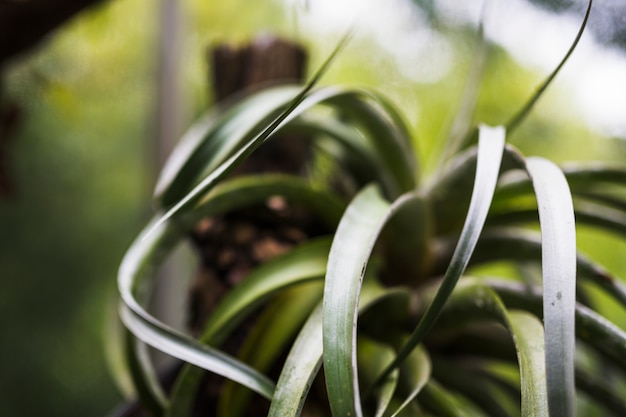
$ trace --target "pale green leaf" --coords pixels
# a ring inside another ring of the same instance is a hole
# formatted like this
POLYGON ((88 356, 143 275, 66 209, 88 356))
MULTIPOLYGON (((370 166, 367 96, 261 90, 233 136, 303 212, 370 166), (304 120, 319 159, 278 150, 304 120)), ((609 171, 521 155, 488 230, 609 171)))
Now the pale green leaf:
POLYGON ((476 176, 469 209, 461 235, 441 285, 435 297, 405 345, 400 351, 396 359, 388 370, 399 365, 414 348, 422 341, 424 337, 433 326, 445 304, 468 264, 481 232, 491 203, 497 180, 504 148, 505 133, 502 128, 492 128, 480 126, 476 176))
MULTIPOLYGON (((280 355, 288 350, 288 344, 322 298, 323 284, 320 280, 293 287, 286 290, 260 314, 237 356, 241 360, 262 372, 268 372, 280 355)), ((248 406, 252 392, 244 387, 231 381, 227 381, 222 388, 218 401, 217 416, 230 417, 243 416, 248 406)))
POLYGON ((550 414, 555 417, 566 417, 575 415, 575 393, 574 370, 575 335, 576 271, 576 236, 573 203, 567 182, 561 170, 554 164, 542 158, 528 158, 527 168, 533 183, 538 203, 542 240, 543 305, 546 346, 547 384, 550 414))
MULTIPOLYGON (((270 408, 269 417, 295 417, 300 415, 310 387, 322 364, 323 348, 323 305, 320 305, 312 314, 307 322, 303 327, 286 360, 278 380, 273 400, 270 408)), ((384 302, 393 298, 398 298, 397 302, 405 302, 409 294, 403 289, 387 289, 380 286, 373 280, 365 280, 360 296, 359 312, 363 313, 380 302, 384 302)))

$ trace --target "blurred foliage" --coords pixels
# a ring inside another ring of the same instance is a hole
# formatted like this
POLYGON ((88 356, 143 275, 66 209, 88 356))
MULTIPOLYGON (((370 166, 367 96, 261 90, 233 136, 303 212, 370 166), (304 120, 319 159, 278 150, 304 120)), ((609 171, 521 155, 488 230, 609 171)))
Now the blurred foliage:
POLYGON ((17 194, 0 201, 0 269, 4 283, 0 303, 0 327, 3 331, 0 353, 2 360, 0 415, 104 415, 120 398, 109 377, 104 352, 103 328, 114 291, 114 277, 118 262, 143 216, 140 202, 146 197, 150 179, 145 169, 146 122, 151 110, 151 60, 149 49, 154 26, 145 11, 150 8, 148 1, 114 2, 85 14, 62 29, 40 50, 13 63, 4 77, 5 99, 19 106, 23 123, 11 139, 9 156, 17 194))
MULTIPOLYGON (((11 140, 9 153, 17 194, 0 202, 0 271, 4 288, 0 292, 0 328, 4 330, 0 347, 0 415, 103 415, 120 399, 107 370, 105 350, 105 325, 115 307, 111 302, 119 260, 146 217, 148 196, 154 181, 151 134, 155 103, 155 40, 158 2, 143 0, 115 0, 82 14, 57 32, 43 47, 5 67, 2 100, 20 107, 23 122, 11 140)), ((399 67, 389 53, 366 34, 355 33, 355 38, 322 83, 345 83, 377 87, 401 108, 418 137, 417 149, 426 157, 437 154, 437 139, 445 134, 458 101, 472 56, 471 28, 441 28, 453 51, 453 62, 447 74, 436 83, 416 83, 407 75, 412 69, 399 67)), ((187 122, 211 103, 206 52, 209 45, 223 41, 242 42, 259 33, 271 32, 300 40, 310 49, 312 69, 322 61, 341 34, 308 32, 299 26, 294 14, 307 12, 300 5, 285 6, 277 1, 245 1, 211 2, 188 0, 183 2, 186 32, 180 49, 187 122)), ((550 156, 553 160, 583 159, 624 160, 624 142, 600 140, 572 113, 566 89, 558 85, 545 96, 512 141, 526 153, 550 156)), ((475 119, 497 124, 505 121, 544 76, 521 68, 503 51, 494 49, 488 60, 486 78, 475 119)), ((605 250, 614 243, 585 233, 580 246, 626 276, 626 262, 614 251, 605 250)))

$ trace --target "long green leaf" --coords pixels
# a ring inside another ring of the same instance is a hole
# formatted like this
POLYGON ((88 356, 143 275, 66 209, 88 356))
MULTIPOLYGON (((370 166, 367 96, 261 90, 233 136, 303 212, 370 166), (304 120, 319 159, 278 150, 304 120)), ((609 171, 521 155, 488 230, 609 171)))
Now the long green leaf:
POLYGON ((123 303, 120 309, 120 313, 124 323, 140 340, 170 355, 242 383, 262 395, 271 398, 274 385, 268 378, 236 360, 189 337, 167 326, 150 315, 140 304, 133 293, 139 278, 148 270, 153 268, 163 254, 178 238, 178 231, 169 227, 165 223, 155 229, 149 224, 146 234, 140 235, 124 257, 118 276, 118 286, 123 303))
POLYGON ((422 341, 424 337, 433 326, 445 304, 468 264, 483 227, 495 189, 504 147, 505 133, 502 128, 489 128, 481 125, 480 131, 476 175, 471 201, 464 226, 456 248, 437 294, 405 345, 389 368, 388 371, 399 365, 414 348, 422 341))
MULTIPOLYGON (((532 262, 540 262, 542 249, 540 235, 534 231, 515 228, 492 228, 485 230, 470 262, 470 266, 474 266, 495 261, 516 261, 525 263, 532 262)), ((610 274, 607 270, 581 254, 577 254, 577 273, 581 280, 592 282, 600 287, 609 295, 626 307, 626 288, 620 280, 610 274)), ((438 245, 439 250, 434 261, 433 272, 443 271, 453 249, 454 241, 440 241, 438 245)))
POLYGON ((357 308, 362 281, 373 248, 385 224, 398 212, 420 198, 417 194, 411 193, 404 194, 391 205, 382 197, 376 187, 370 186, 361 191, 350 204, 339 225, 329 255, 324 294, 324 359, 327 385, 331 407, 335 414, 360 416, 362 414, 356 366, 356 334, 357 308))
POLYGON ((554 164, 542 158, 529 158, 526 163, 537 197, 542 239, 542 267, 543 275, 544 319, 546 346, 547 384, 550 414, 556 417, 566 417, 575 415, 575 392, 574 369, 575 335, 576 271, 576 236, 573 203, 567 182, 561 170, 554 164))
POLYGON ((543 94, 569 58, 575 49, 585 29, 591 10, 593 1, 589 0, 583 21, 572 44, 564 57, 553 71, 546 79, 533 95, 518 111, 509 121, 506 125, 507 130, 511 132, 515 130, 528 114, 535 104, 543 94))
POLYGON ((220 344, 232 329, 238 325, 245 315, 253 310, 266 300, 270 296, 287 287, 311 280, 321 280, 325 274, 327 257, 330 249, 330 240, 326 237, 302 245, 262 266, 249 274, 241 283, 231 290, 215 309, 207 321, 200 338, 204 343, 220 344))
POLYGON ((166 221, 175 214, 193 204, 205 193, 212 188, 238 165, 244 159, 281 127, 300 112, 316 103, 315 101, 308 105, 301 105, 305 100, 313 87, 319 80, 331 64, 347 40, 346 36, 337 46, 333 52, 317 70, 306 84, 271 123, 265 125, 260 132, 241 145, 239 149, 208 173, 205 178, 193 185, 190 191, 183 187, 184 196, 177 198, 173 206, 166 211, 156 223, 154 228, 166 221), (296 111, 300 106, 300 111, 296 111))
POLYGON ((202 177, 210 172, 238 149, 246 138, 254 136, 261 126, 269 125, 289 104, 298 93, 301 87, 293 86, 281 86, 263 90, 246 98, 222 115, 220 110, 213 110, 193 125, 183 136, 172 152, 161 172, 156 188, 155 194, 164 208, 170 206, 184 196, 202 177))
POLYGON ((623 394, 619 388, 604 376, 599 376, 577 368, 576 373, 576 384, 578 389, 584 392, 598 404, 615 417, 620 417, 626 415, 626 401, 623 394))
MULTIPOLYGON (((626 169, 622 166, 601 162, 589 162, 585 163, 569 163, 563 164, 562 169, 574 195, 586 195, 591 192, 602 194, 607 185, 622 186, 626 183, 626 169)), ((512 200, 521 196, 530 195, 533 191, 531 182, 527 175, 521 171, 509 172, 500 179, 495 198, 499 200, 512 200)))
POLYGON ((421 392, 418 398, 420 402, 427 409, 433 412, 438 416, 449 417, 475 417, 479 415, 472 408, 448 391, 436 381, 431 379, 421 392))
MULTIPOLYGON (((394 354, 393 348, 389 345, 369 338, 361 335, 357 348, 357 361, 360 372, 359 376, 366 385, 372 382, 383 369, 393 360, 394 354)), ((377 391, 373 396, 375 399, 375 406, 374 417, 382 417, 388 410, 398 383, 399 372, 392 373, 383 384, 378 387, 377 391)))
MULTIPOLYGON (((288 350, 288 344, 293 338, 321 299, 323 290, 322 280, 287 289, 281 295, 264 310, 256 321, 252 330, 248 335, 237 356, 241 360, 259 370, 263 372, 268 372, 279 356, 288 350)), ((245 387, 228 380, 221 390, 218 402, 218 416, 229 417, 244 416, 248 407, 252 392, 245 387)))
POLYGON ((322 364, 322 317, 323 311, 321 303, 311 315, 301 330, 286 360, 277 383, 273 399, 269 409, 268 417, 296 417, 301 414, 305 399, 316 376, 322 364))
POLYGON ((407 358, 400 368, 401 376, 401 383, 405 383, 409 391, 404 400, 393 413, 390 417, 395 417, 400 416, 415 399, 419 394, 430 379, 432 367, 430 359, 426 351, 422 346, 418 346, 407 358))
POLYGON ((198 221, 206 217, 210 217, 245 208, 264 204, 270 197, 279 196, 284 198, 286 202, 305 207, 330 228, 335 229, 345 208, 345 203, 328 191, 323 189, 312 187, 309 181, 305 179, 279 174, 258 175, 239 177, 222 182, 200 199, 195 206, 180 219, 179 223, 190 225, 189 230, 198 221))
MULTIPOLYGON (((615 366, 626 373, 626 365, 622 359, 626 356, 626 332, 592 310, 577 303, 575 316, 576 322, 576 335, 604 357, 610 359, 615 366)), ((484 283, 496 291, 509 308, 523 309, 540 317, 542 313, 542 289, 523 284, 507 281, 499 281, 489 280, 484 283)))
POLYGON ((362 282, 370 255, 379 233, 391 211, 391 205, 381 196, 376 188, 372 186, 360 192, 349 206, 338 227, 329 255, 325 285, 323 308, 323 338, 325 374, 330 405, 334 415, 362 417, 356 362, 356 334, 357 308, 362 282))
MULTIPOLYGON (((575 214, 577 223, 591 226, 601 228, 607 231, 626 236, 626 212, 606 207, 605 205, 593 203, 575 201, 574 206, 575 214)), ((489 224, 498 225, 509 225, 517 223, 536 222, 537 218, 537 208, 532 209, 523 209, 499 212, 498 214, 490 217, 489 224)))
MULTIPOLYGON (((306 244, 291 251, 265 264, 253 272, 227 295, 220 303, 209 318, 206 324, 200 339, 203 343, 218 345, 222 343, 238 323, 270 296, 290 286, 316 279, 322 279, 326 270, 327 257, 330 247, 329 239, 321 239, 306 244)), ((187 416, 192 410, 194 398, 203 373, 201 369, 185 365, 181 371, 173 389, 171 403, 168 413, 169 417, 187 416)))
POLYGON ((267 398, 271 398, 274 388, 274 383, 265 376, 233 358, 217 350, 204 345, 189 337, 172 329, 168 329, 164 325, 153 320, 149 320, 133 311, 125 305, 122 305, 120 312, 123 321, 137 338, 165 353, 238 382, 267 398))
POLYGON ((522 394, 522 416, 526 417, 535 416, 548 416, 548 399, 546 389, 546 368, 544 354, 544 334, 541 323, 537 318, 525 312, 508 311, 496 293, 486 286, 468 281, 453 293, 448 304, 442 314, 440 326, 458 328, 470 323, 487 319, 497 321, 509 331, 515 343, 520 371, 522 394))
MULTIPOLYGON (((320 304, 303 327, 286 360, 278 380, 268 417, 295 417, 300 415, 310 387, 322 364, 323 358, 323 305, 320 304)), ((359 306, 359 313, 363 313, 377 304, 397 297, 399 302, 405 302, 409 294, 403 289, 393 289, 383 288, 371 279, 365 281, 362 288, 359 306)))

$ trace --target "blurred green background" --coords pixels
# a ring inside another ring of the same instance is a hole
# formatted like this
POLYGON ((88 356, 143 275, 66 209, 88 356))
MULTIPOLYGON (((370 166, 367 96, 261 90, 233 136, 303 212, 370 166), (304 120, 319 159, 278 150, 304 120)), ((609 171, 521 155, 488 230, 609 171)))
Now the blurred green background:
MULTIPOLYGON (((150 213, 150 194, 155 181, 158 84, 159 3, 152 0, 113 0, 81 13, 55 32, 37 48, 12 60, 2 73, 2 108, 16 110, 19 122, 9 139, 0 143, 5 148, 14 192, 0 200, 0 416, 35 416, 105 415, 123 400, 111 374, 110 326, 115 316, 115 274, 122 255, 150 213)), ((427 172, 436 163, 441 139, 449 129, 472 59, 477 17, 448 1, 388 1, 359 15, 360 2, 243 1, 213 2, 186 0, 178 3, 181 10, 177 84, 180 91, 176 131, 180 131, 211 104, 206 48, 220 41, 241 42, 261 33, 278 34, 302 42, 310 52, 310 69, 320 63, 351 24, 351 16, 357 15, 354 39, 322 82, 368 85, 384 92, 398 105, 414 129, 419 156, 427 172)), ((605 90, 588 83, 595 73, 587 67, 589 56, 611 56, 609 70, 626 80, 624 59, 613 38, 597 30, 566 70, 511 141, 526 153, 544 155, 561 162, 573 159, 625 161, 625 106, 618 109, 626 95, 623 84, 608 84, 605 90), (590 107, 584 88, 594 90, 607 110, 590 107), (595 111, 606 117, 599 121, 592 118, 595 111)), ((549 57, 543 64, 530 60, 511 38, 510 17, 495 10, 487 14, 487 34, 494 43, 487 65, 475 120, 494 124, 503 123, 522 103, 564 54, 581 18, 580 2, 550 2, 569 26, 548 11, 538 11, 522 0, 514 2, 545 18, 545 26, 561 34, 554 54, 535 22, 521 35, 532 55, 549 57)), ((580 230, 580 248, 626 278, 626 263, 621 255, 626 246, 613 238, 580 230)), ((602 11, 614 4, 607 0, 597 6, 602 11)), ((613 319, 626 326, 624 316, 613 319)))

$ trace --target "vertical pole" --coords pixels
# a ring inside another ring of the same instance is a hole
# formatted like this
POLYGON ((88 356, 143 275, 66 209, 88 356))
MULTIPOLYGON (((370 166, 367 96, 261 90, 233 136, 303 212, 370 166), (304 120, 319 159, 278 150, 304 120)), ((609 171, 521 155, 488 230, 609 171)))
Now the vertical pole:
MULTIPOLYGON (((180 0, 160 0, 159 9, 159 22, 157 42, 157 52, 156 107, 154 117, 154 135, 152 163, 152 176, 155 183, 159 172, 181 133, 182 108, 180 55, 182 42, 183 29, 180 0)), ((167 324, 177 329, 184 330, 188 282, 181 281, 181 277, 189 276, 185 272, 185 266, 189 257, 183 249, 173 252, 161 267, 157 275, 155 288, 151 302, 151 309, 154 315, 167 324)), ((159 368, 163 364, 164 359, 157 355, 155 359, 159 368)))

